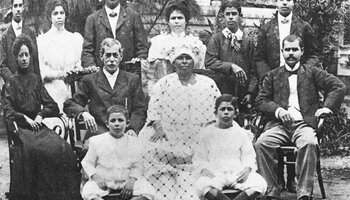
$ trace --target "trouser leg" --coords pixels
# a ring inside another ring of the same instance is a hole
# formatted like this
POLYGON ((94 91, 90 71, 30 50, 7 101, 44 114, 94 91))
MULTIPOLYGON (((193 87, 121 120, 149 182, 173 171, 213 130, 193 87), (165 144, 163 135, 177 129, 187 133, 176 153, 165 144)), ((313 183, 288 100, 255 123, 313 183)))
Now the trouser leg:
POLYGON ((293 136, 293 140, 296 144, 297 148, 296 171, 296 176, 298 180, 298 184, 297 193, 298 198, 302 196, 310 196, 312 192, 314 184, 314 176, 316 168, 317 156, 317 151, 318 145, 317 140, 316 133, 313 128, 304 123, 297 128, 293 136))
POLYGON ((258 169, 260 174, 264 177, 267 183, 268 187, 267 192, 267 196, 274 196, 279 197, 282 190, 281 180, 277 173, 278 167, 278 155, 276 149, 282 145, 287 143, 289 141, 289 137, 285 130, 282 126, 276 126, 266 131, 260 136, 255 144, 255 149, 256 149, 258 169))

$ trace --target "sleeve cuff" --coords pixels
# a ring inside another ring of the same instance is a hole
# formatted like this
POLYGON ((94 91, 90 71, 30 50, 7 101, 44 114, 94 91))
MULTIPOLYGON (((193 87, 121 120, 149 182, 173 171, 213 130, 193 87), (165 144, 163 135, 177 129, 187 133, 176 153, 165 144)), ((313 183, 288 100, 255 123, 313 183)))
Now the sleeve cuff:
POLYGON ((276 109, 275 113, 275 117, 278 119, 279 119, 278 114, 279 116, 279 112, 284 108, 280 107, 276 109))

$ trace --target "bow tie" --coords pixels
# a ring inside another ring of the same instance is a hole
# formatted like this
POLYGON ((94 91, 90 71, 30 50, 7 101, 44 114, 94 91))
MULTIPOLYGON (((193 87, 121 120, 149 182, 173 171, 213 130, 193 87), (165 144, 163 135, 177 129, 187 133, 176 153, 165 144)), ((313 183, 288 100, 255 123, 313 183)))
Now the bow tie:
POLYGON ((297 75, 298 71, 299 70, 289 71, 287 69, 288 76, 290 76, 294 74, 295 75, 297 75))
POLYGON ((109 17, 116 17, 118 14, 115 12, 113 12, 109 14, 109 17))
POLYGON ((285 18, 282 20, 281 19, 281 23, 284 24, 288 23, 289 21, 289 19, 285 18))
POLYGON ((230 40, 230 46, 232 49, 233 47, 235 51, 238 52, 241 48, 241 44, 237 39, 236 35, 232 33, 228 33, 227 38, 228 39, 230 40))
POLYGON ((16 30, 21 30, 22 28, 22 26, 18 26, 17 25, 16 30))

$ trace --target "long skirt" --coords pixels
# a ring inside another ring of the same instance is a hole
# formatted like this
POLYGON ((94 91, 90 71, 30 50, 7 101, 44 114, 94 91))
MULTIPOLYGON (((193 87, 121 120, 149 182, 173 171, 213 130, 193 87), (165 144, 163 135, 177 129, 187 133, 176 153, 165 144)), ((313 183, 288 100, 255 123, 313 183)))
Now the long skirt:
POLYGON ((18 135, 16 139, 16 143, 12 149, 12 158, 13 162, 11 166, 10 200, 60 200, 80 200, 80 175, 76 157, 70 145, 60 137, 53 131, 44 126, 37 133, 27 129, 19 128, 18 135))
POLYGON ((193 168, 192 159, 194 152, 194 148, 198 141, 197 137, 201 127, 200 125, 195 125, 167 124, 162 127, 166 132, 169 139, 168 141, 154 143, 148 142, 149 138, 153 135, 154 132, 152 127, 144 127, 139 134, 139 138, 145 145, 145 154, 143 160, 145 171, 144 176, 148 182, 149 181, 156 191, 155 200, 179 200, 183 199, 190 200, 197 200, 199 199, 194 186, 196 180, 193 173, 193 168))

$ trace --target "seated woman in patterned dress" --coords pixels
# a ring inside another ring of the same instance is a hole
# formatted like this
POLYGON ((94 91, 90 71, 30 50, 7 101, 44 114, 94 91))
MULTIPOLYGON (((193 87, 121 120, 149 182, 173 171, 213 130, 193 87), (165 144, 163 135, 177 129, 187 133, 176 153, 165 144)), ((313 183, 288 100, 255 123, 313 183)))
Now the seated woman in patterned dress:
POLYGON ((176 46, 180 46, 184 44, 191 44, 197 47, 198 51, 195 56, 198 61, 194 66, 194 68, 204 69, 204 59, 206 50, 205 46, 199 38, 192 35, 186 33, 186 27, 191 17, 190 15, 190 11, 183 1, 183 3, 179 3, 175 1, 171 1, 166 7, 165 16, 168 23, 170 29, 170 33, 157 35, 151 39, 151 45, 149 50, 148 59, 150 64, 148 69, 143 71, 142 77, 142 81, 144 92, 146 96, 151 92, 154 84, 165 75, 175 72, 176 70, 170 61, 170 55, 166 53, 176 46))
MULTIPOLYGON (((80 178, 78 166, 76 158, 71 146, 53 131, 46 127, 41 121, 46 117, 58 116, 59 112, 57 104, 51 97, 46 90, 39 76, 28 71, 32 49, 32 42, 26 35, 20 35, 15 39, 13 47, 13 53, 17 59, 18 68, 18 72, 10 77, 5 85, 2 98, 4 105, 4 115, 8 121, 10 128, 10 123, 13 119, 18 125, 18 135, 11 134, 16 142, 13 152, 11 169, 10 196, 10 200, 55 200, 53 199, 77 200, 81 199, 79 192, 80 182, 80 178)), ((8 130, 10 135, 13 130, 8 130)))
POLYGON ((145 173, 145 177, 155 188, 157 192, 154 199, 167 199, 171 200, 178 199, 198 199, 193 186, 195 180, 191 175, 193 170, 192 159, 199 131, 206 123, 215 119, 214 110, 215 99, 221 95, 214 81, 206 76, 194 74, 193 69, 198 62, 197 56, 199 49, 193 46, 189 43, 172 49, 167 52, 176 69, 176 72, 165 76, 154 85, 150 98, 148 113, 147 124, 140 132, 139 137, 148 147, 146 155, 144 157, 145 173))

